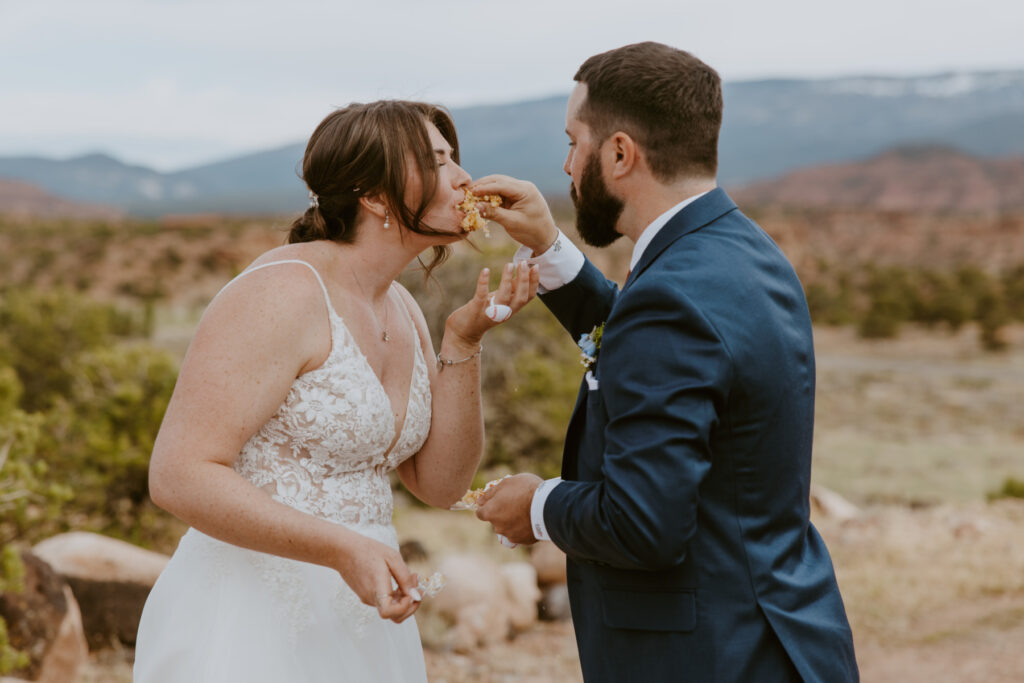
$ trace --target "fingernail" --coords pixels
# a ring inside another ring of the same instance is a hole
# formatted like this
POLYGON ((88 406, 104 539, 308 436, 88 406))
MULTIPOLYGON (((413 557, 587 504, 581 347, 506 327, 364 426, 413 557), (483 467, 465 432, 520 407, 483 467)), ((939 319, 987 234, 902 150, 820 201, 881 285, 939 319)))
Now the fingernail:
POLYGON ((418 589, 414 588, 410 590, 410 595, 414 601, 418 602, 422 601, 422 596, 418 589))
POLYGON ((485 275, 489 275, 490 273, 490 269, 485 267, 482 271, 483 274, 485 275))

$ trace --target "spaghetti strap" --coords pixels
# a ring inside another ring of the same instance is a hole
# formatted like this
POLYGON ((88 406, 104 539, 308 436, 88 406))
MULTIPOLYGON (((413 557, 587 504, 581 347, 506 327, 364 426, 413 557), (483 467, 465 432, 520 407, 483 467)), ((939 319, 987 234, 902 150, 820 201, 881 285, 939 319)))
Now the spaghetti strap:
POLYGON ((323 293, 329 312, 334 310, 325 284, 315 267, 303 260, 295 259, 284 259, 286 260, 273 261, 249 268, 240 273, 223 287, 218 294, 242 277, 256 271, 270 266, 295 263, 304 265, 312 271, 318 282, 323 293))

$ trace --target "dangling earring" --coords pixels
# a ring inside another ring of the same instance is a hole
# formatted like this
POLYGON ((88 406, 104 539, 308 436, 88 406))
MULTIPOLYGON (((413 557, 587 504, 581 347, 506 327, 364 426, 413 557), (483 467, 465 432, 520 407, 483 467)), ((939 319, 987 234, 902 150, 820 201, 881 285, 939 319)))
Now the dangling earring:
POLYGON ((390 227, 388 210, 386 208, 385 216, 385 220, 383 224, 383 227, 386 231, 390 227))

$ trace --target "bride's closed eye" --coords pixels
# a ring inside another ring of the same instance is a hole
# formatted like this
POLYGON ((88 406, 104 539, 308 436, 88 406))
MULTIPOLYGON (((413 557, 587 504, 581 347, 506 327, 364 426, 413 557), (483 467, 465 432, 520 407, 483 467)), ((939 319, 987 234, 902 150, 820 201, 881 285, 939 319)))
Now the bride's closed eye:
POLYGON ((434 151, 438 162, 438 166, 442 166, 446 165, 447 159, 450 158, 451 153, 449 151, 440 149, 435 149, 434 151))

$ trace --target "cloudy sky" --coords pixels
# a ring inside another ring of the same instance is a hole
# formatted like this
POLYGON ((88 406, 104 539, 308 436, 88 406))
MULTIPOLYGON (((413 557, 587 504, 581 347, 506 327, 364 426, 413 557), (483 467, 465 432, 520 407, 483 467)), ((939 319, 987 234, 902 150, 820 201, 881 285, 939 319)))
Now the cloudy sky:
POLYGON ((170 170, 304 139, 329 109, 352 101, 394 97, 434 100, 454 107, 568 93, 575 68, 591 54, 639 40, 658 40, 689 50, 718 69, 726 81, 771 77, 824 77, 850 75, 921 75, 953 70, 1024 69, 1024 2, 1017 0, 705 0, 696 3, 683 0, 512 0, 380 0, 317 2, 310 0, 0 0, 0 155, 33 154, 61 157, 102 150, 130 162, 170 170))

